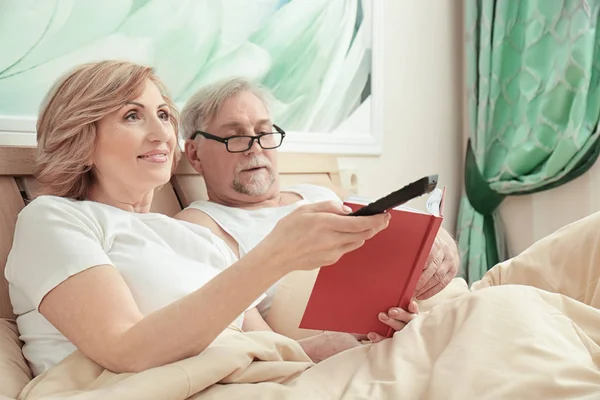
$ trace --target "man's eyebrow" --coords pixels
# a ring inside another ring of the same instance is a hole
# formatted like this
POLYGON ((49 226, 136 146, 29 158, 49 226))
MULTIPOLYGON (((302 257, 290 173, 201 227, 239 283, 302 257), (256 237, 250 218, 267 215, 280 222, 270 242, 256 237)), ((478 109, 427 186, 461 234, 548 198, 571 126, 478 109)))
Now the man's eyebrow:
POLYGON ((272 121, 269 119, 261 119, 263 120, 259 120, 256 125, 265 125, 272 124, 272 121))
MULTIPOLYGON (((230 121, 232 122, 227 122, 220 125, 218 129, 229 128, 242 127, 246 125, 237 121, 230 121)), ((269 119, 264 119, 257 121, 256 126, 271 124, 271 120, 269 119)))
MULTIPOLYGON (((142 104, 138 102, 134 101, 130 101, 126 103, 126 105, 130 104, 135 105, 141 108, 145 109, 145 106, 142 104)), ((161 103, 157 108, 158 109, 163 108, 161 107, 169 106, 165 103, 161 103)))

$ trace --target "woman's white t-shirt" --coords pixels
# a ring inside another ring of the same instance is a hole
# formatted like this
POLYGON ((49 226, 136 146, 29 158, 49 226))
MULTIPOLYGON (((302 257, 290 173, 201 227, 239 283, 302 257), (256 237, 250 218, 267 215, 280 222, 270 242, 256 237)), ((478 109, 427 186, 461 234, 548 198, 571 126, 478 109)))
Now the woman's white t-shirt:
MULTIPOLYGON (((70 276, 95 266, 108 264, 114 266, 125 280, 142 314, 146 315, 171 303, 196 290, 236 261, 235 255, 223 241, 204 227, 171 218, 161 214, 128 212, 105 204, 89 201, 76 201, 53 196, 40 196, 25 207, 18 216, 13 245, 7 261, 5 275, 8 282, 11 301, 24 345, 23 352, 36 375, 62 360, 75 350, 74 346, 37 311, 45 295, 70 276)), ((233 322, 240 328, 243 318, 242 314, 233 322)), ((249 307, 254 307, 264 295, 249 307)))

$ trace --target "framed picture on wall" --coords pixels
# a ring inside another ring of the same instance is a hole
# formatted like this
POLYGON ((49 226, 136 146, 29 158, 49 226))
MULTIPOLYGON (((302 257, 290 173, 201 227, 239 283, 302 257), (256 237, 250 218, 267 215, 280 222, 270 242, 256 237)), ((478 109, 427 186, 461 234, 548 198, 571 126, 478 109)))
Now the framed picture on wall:
POLYGON ((77 64, 104 59, 121 59, 152 66, 167 86, 180 109, 189 97, 203 85, 229 77, 243 76, 268 88, 273 96, 271 111, 274 121, 289 133, 282 151, 352 154, 379 154, 381 149, 381 71, 379 58, 382 39, 381 14, 382 0, 67 0, 21 0, 0 2, 0 143, 35 144, 35 122, 40 102, 55 80, 77 64))

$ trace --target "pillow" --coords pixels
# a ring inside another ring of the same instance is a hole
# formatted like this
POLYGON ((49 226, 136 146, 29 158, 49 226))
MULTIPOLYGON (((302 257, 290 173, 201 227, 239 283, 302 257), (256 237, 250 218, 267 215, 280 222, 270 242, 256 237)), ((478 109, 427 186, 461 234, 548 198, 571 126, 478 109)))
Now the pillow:
POLYGON ((323 331, 303 329, 299 328, 300 323, 318 273, 318 269, 309 271, 295 271, 288 274, 278 283, 269 312, 265 320, 271 327, 276 332, 296 340, 315 335, 323 331))
POLYGON ((32 373, 21 351, 21 343, 16 325, 12 320, 0 319, 0 397, 5 396, 11 399, 16 399, 19 394, 32 378, 32 373))

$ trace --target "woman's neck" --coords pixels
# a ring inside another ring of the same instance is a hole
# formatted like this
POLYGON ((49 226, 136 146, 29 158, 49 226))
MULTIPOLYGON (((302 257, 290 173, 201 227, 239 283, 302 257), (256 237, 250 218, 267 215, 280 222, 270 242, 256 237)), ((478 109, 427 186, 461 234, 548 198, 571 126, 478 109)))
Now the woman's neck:
POLYGON ((140 213, 149 213, 151 205, 154 191, 153 190, 143 193, 135 194, 130 190, 118 191, 120 190, 108 190, 98 187, 93 187, 88 198, 93 201, 109 205, 126 211, 140 213))

